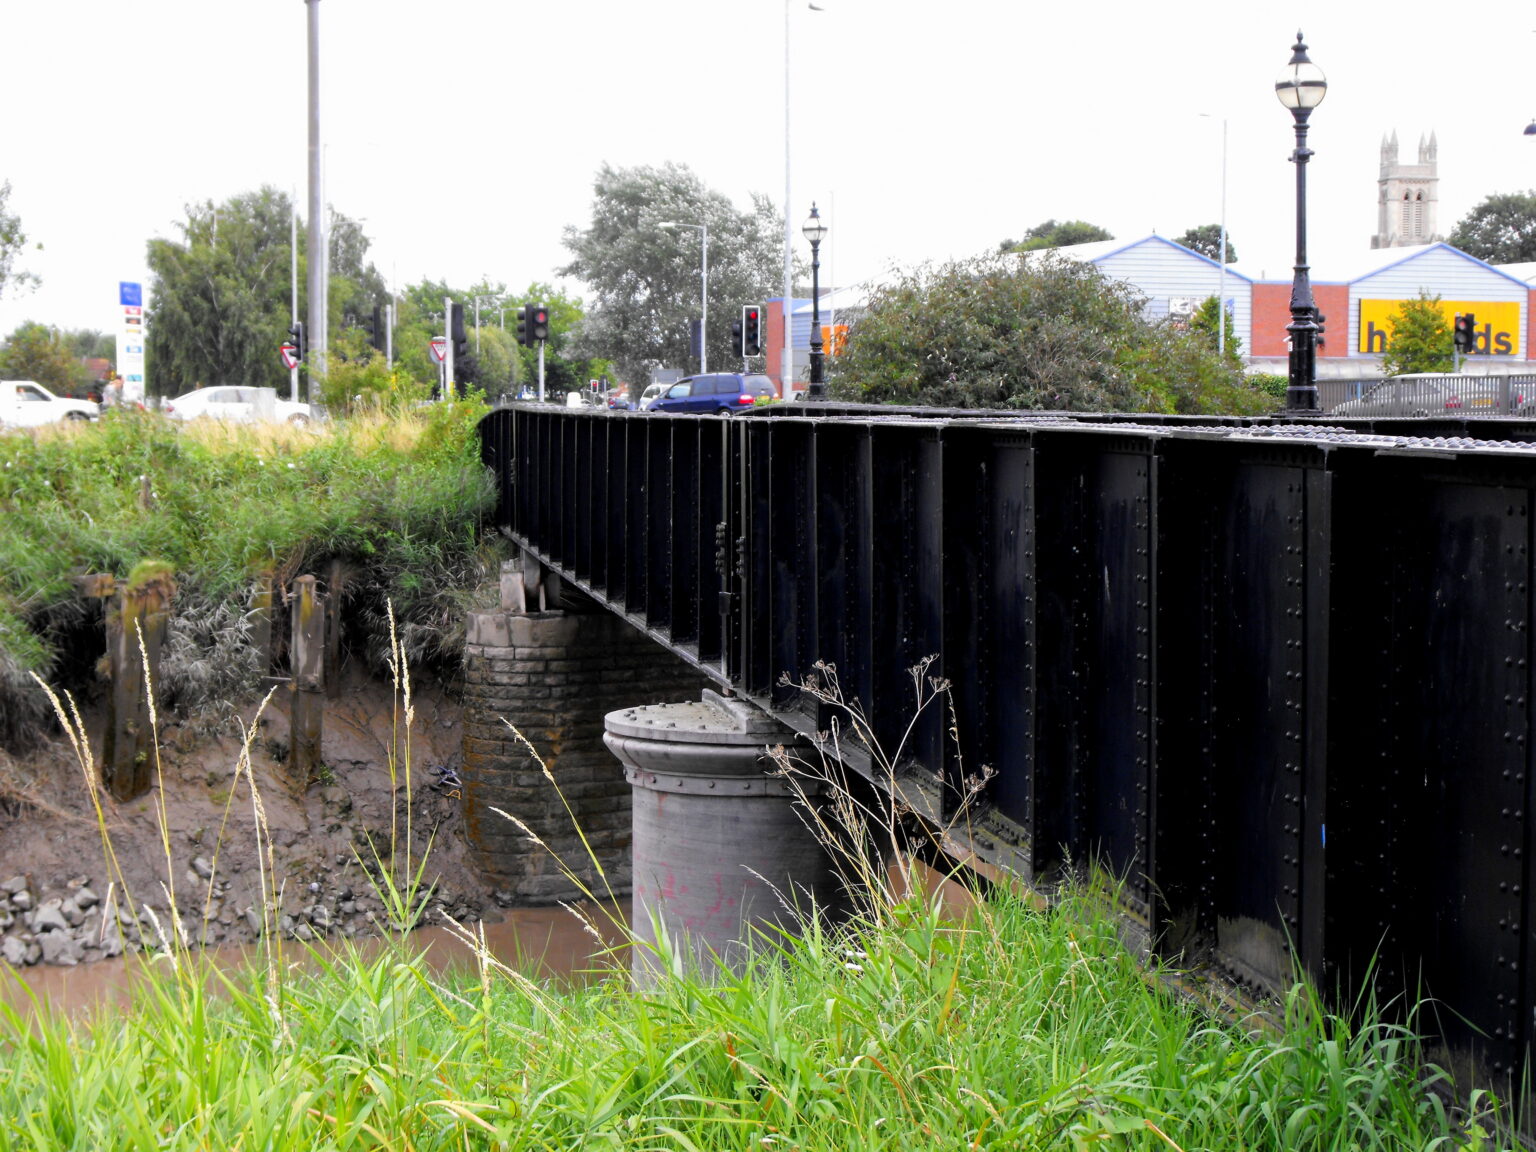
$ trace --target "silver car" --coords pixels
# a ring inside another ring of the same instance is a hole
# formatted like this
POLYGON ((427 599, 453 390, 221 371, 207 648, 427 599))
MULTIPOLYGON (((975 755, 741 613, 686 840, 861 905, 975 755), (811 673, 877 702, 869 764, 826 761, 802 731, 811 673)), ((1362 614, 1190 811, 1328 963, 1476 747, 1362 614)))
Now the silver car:
POLYGON ((1341 403, 1332 410, 1334 416, 1387 416, 1420 417, 1436 415, 1464 415, 1468 405, 1463 396, 1463 377, 1445 377, 1424 374, 1393 377, 1375 385, 1358 398, 1341 403))

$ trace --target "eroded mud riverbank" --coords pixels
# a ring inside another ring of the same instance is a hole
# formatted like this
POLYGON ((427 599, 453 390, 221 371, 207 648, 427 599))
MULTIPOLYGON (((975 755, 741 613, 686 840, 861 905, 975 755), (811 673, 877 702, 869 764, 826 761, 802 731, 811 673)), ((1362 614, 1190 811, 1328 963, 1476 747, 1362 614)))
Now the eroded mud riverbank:
MULTIPOLYGON (((443 685, 417 685, 412 700, 415 721, 407 739, 404 717, 390 686, 357 671, 346 677, 340 697, 327 703, 321 777, 300 789, 285 778, 289 718, 282 689, 223 718, 162 716, 155 786, 148 795, 123 805, 100 793, 93 799, 75 750, 62 738, 20 757, 0 753, 0 962, 24 973, 89 966, 156 944, 174 930, 170 896, 173 890, 187 937, 195 946, 236 947, 252 944, 268 929, 298 944, 375 936, 385 911, 374 885, 381 868, 400 867, 408 860, 427 858, 427 923, 447 917, 463 924, 503 917, 511 898, 488 887, 470 863, 462 834, 462 795, 456 776, 463 752, 457 694, 443 685), (251 726, 249 777, 235 771, 251 726), (263 891, 272 895, 273 916, 262 919, 263 891)), ((93 752, 100 747, 101 718, 87 703, 82 709, 93 752)))

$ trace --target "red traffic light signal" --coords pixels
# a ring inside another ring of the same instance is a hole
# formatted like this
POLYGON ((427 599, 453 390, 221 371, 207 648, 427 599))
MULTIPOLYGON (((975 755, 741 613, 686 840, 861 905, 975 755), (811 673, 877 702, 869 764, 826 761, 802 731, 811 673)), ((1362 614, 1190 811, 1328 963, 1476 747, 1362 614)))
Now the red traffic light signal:
POLYGON ((744 305, 742 312, 741 330, 742 332, 741 349, 743 356, 755 356, 761 353, 761 305, 744 305))
POLYGON ((1475 351, 1475 313, 1456 313, 1454 320, 1454 345, 1457 352, 1464 354, 1469 354, 1475 351))
POLYGON ((529 306, 528 330, 530 342, 539 341, 547 341, 549 337, 549 313, 548 306, 543 304, 529 306))

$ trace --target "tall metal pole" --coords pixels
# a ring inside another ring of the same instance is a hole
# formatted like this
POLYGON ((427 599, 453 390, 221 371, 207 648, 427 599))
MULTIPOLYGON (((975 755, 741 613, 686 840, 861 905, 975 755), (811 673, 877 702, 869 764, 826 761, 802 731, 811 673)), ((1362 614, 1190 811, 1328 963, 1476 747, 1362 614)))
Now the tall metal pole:
POLYGON ((1218 325, 1218 355, 1224 359, 1225 353, 1225 329, 1227 320, 1225 295, 1227 255, 1227 231, 1226 218, 1227 200, 1228 124, 1227 119, 1223 117, 1222 177, 1221 188, 1220 258, 1218 325))
POLYGON ((1306 146, 1310 109, 1295 109, 1294 113, 1296 146, 1292 158, 1296 171, 1296 257, 1290 306, 1292 320, 1287 329, 1291 336, 1286 404, 1287 412, 1312 412, 1318 410, 1319 402, 1315 379, 1316 336, 1317 330, 1315 301, 1310 283, 1306 241, 1306 164, 1312 153, 1306 146))
POLYGON ((781 373, 780 396, 785 399, 792 398, 793 364, 792 339, 793 330, 791 316, 793 227, 790 216, 792 200, 791 161, 791 0, 785 0, 784 21, 784 144, 785 148, 784 173, 785 178, 783 274, 781 316, 782 324, 781 373))
POLYGON ((813 309, 810 348, 810 372, 807 400, 822 400, 825 396, 823 349, 819 308, 819 256, 820 238, 813 238, 811 242, 812 252, 812 299, 813 309))
POLYGON ((309 198, 307 289, 308 293, 309 397, 311 403, 315 402, 314 383, 325 376, 328 340, 326 291, 328 252, 325 212, 319 83, 320 73, 319 26, 319 0, 305 0, 308 13, 308 163, 309 198))
POLYGON ((451 296, 445 296, 444 321, 445 355, 443 363, 444 367, 443 385, 441 399, 446 400, 451 399, 451 391, 454 379, 453 301, 451 296))
POLYGON ((708 294, 708 223, 700 225, 702 246, 701 255, 701 296, 702 300, 700 342, 700 375, 707 373, 708 294))
MULTIPOLYGON (((298 246, 298 215, 295 195, 291 198, 290 225, 291 272, 291 323, 297 325, 299 321, 297 252, 298 246)), ((290 401, 298 402, 298 364, 296 359, 294 366, 290 370, 290 401)))

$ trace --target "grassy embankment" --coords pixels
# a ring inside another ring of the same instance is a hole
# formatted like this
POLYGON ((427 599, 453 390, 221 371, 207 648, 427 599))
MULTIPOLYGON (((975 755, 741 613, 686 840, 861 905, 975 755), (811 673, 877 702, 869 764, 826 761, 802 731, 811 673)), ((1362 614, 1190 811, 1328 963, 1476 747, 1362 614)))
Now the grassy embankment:
POLYGON ((235 426, 203 421, 184 426, 145 413, 111 412, 98 424, 0 433, 0 748, 25 743, 53 724, 30 673, 77 690, 89 686, 100 641, 99 609, 77 597, 73 578, 99 571, 125 579, 142 560, 169 564, 178 587, 162 673, 162 693, 180 710, 214 707, 252 693, 261 675, 246 639, 249 596, 259 574, 272 574, 278 587, 306 571, 325 577, 332 558, 344 561, 344 634, 351 651, 381 668, 388 648, 385 602, 393 602, 409 657, 425 665, 454 655, 462 629, 464 597, 496 558, 482 545, 480 519, 495 497, 479 461, 475 425, 485 408, 464 403, 384 412, 306 428, 235 426))

